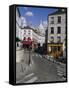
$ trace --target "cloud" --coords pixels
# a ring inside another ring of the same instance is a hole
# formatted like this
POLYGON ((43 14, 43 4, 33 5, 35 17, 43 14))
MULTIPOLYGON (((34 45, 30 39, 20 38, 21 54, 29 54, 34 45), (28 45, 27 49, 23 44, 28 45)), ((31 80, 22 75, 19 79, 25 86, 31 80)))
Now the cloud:
POLYGON ((24 7, 25 10, 28 10, 28 7, 24 7))
POLYGON ((47 20, 46 20, 42 22, 44 23, 43 24, 44 28, 48 27, 47 26, 47 20))
POLYGON ((47 25, 47 21, 43 21, 43 24, 46 25, 47 25))
POLYGON ((27 11, 25 15, 28 16, 33 16, 33 13, 30 11, 28 11, 28 13, 27 11))
POLYGON ((21 16, 22 27, 27 26, 27 22, 25 17, 21 16))

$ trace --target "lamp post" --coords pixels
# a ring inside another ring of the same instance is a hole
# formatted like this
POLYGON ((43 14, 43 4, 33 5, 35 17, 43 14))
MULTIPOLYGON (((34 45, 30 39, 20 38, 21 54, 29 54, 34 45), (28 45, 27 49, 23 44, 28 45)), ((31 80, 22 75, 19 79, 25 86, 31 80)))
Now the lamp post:
POLYGON ((45 33, 45 54, 47 54, 47 47, 48 35, 48 28, 45 33))
POLYGON ((29 48, 29 60, 28 64, 29 66, 31 61, 30 50, 30 45, 29 48))

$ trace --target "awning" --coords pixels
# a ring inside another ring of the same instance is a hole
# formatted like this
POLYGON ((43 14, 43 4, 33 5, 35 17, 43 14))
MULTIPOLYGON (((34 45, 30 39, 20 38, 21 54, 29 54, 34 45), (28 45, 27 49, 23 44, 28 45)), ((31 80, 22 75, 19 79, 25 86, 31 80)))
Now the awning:
POLYGON ((31 45, 32 43, 32 41, 23 41, 22 43, 24 44, 31 45))
POLYGON ((17 36, 16 38, 16 42, 17 42, 21 41, 17 36))

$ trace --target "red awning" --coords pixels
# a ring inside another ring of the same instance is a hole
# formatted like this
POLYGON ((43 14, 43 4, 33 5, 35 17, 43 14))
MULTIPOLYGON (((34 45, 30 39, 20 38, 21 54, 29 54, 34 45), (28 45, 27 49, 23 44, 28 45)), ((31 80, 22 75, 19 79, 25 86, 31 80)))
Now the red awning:
POLYGON ((22 43, 24 44, 31 45, 32 43, 32 41, 23 41, 22 43))

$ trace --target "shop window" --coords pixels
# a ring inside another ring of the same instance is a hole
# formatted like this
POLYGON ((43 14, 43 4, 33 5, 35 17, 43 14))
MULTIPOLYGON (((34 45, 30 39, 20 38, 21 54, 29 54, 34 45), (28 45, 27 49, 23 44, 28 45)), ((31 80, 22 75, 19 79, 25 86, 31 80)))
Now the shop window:
POLYGON ((58 50, 59 51, 61 51, 61 47, 59 45, 58 50))
POLYGON ((56 52, 57 51, 57 47, 55 45, 53 48, 53 52, 56 52))

